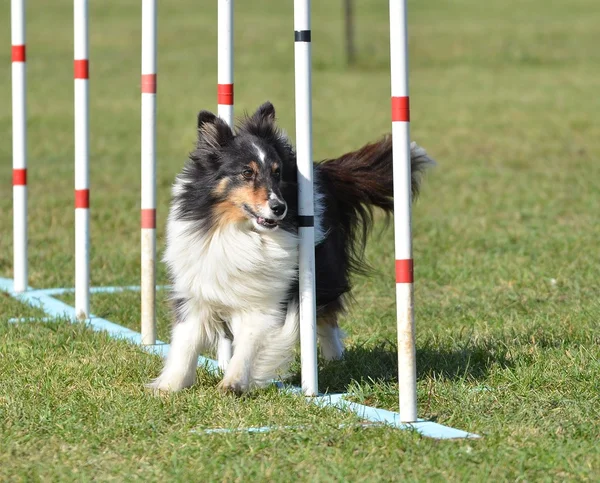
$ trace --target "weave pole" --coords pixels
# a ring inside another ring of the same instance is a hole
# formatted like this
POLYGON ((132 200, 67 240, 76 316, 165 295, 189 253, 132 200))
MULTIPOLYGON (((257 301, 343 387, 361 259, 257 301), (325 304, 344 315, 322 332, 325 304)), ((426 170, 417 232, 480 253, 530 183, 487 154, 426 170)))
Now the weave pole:
MULTIPOLYGON (((234 0, 218 0, 218 80, 217 91, 218 115, 233 129, 234 91, 233 62, 233 22, 234 0)), ((224 336, 219 337, 218 354, 218 363, 220 368, 225 370, 232 356, 232 341, 224 336)))
POLYGON ((25 33, 25 0, 11 0, 11 19, 12 91, 12 127, 13 149, 13 288, 14 292, 23 292, 27 289, 28 281, 27 238, 27 157, 26 134, 26 56, 25 33))
POLYGON ((74 0, 74 114, 75 176, 75 306, 77 317, 81 319, 89 318, 89 271, 89 135, 89 100, 88 85, 89 73, 88 50, 88 0, 74 0))
POLYGON ((295 60, 295 88, 296 134, 298 181, 299 268, 301 369, 302 389, 307 396, 314 396, 318 394, 318 383, 316 333, 315 261, 314 242, 314 209, 313 186, 312 137, 311 57, 310 0, 294 0, 295 60))
POLYGON ((393 153, 395 260, 397 312, 399 391, 399 408, 401 422, 415 422, 417 418, 416 365, 414 310, 413 271, 411 226, 411 168, 410 145, 410 114, 409 107, 407 18, 406 0, 389 0, 390 14, 391 96, 392 118, 393 153))
POLYGON ((156 343, 156 181, 156 103, 157 81, 157 5, 156 0, 142 0, 142 25, 141 94, 141 330, 142 344, 151 345, 156 343))

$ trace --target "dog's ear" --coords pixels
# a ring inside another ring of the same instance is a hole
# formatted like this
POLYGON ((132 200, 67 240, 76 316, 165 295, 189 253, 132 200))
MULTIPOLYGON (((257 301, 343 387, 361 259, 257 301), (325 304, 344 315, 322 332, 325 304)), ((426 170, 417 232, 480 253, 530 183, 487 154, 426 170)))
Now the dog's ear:
POLYGON ((275 108, 271 102, 267 101, 260 106, 258 108, 254 114, 250 117, 250 121, 258 124, 265 123, 273 125, 275 121, 275 108))
POLYGON ((275 109, 272 103, 267 101, 263 104, 250 116, 246 115, 239 125, 238 128, 238 132, 244 131, 256 136, 264 138, 272 138, 277 130, 275 126, 275 109))
POLYGON ((211 112, 203 110, 198 113, 198 122, 197 126, 198 132, 198 146, 207 146, 214 149, 217 149, 226 145, 233 140, 234 136, 232 131, 228 124, 222 119, 211 112))

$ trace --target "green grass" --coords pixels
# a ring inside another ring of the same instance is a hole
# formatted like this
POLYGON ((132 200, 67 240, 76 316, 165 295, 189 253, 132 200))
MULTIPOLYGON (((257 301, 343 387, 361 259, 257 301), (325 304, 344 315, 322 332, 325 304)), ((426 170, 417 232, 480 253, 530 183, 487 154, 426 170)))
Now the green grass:
MULTIPOLYGON (((593 121, 600 110, 600 38, 595 0, 502 2, 413 0, 409 2, 412 136, 440 162, 426 178, 414 215, 419 416, 484 435, 477 441, 441 442, 386 428, 337 427, 355 421, 351 415, 304 404, 303 400, 267 390, 242 400, 218 394, 215 379, 202 372, 197 386, 177 395, 154 397, 142 385, 158 373, 161 361, 132 346, 66 323, 12 325, 7 318, 42 314, 0 293, 0 481, 93 480, 269 481, 514 480, 596 480, 600 471, 600 349, 599 226, 600 198, 600 124, 593 121), (275 425, 310 427, 261 435, 205 435, 189 432, 195 428, 275 425)), ((139 140, 140 4, 112 1, 90 3, 92 278, 93 285, 139 284, 139 140)), ((30 284, 36 288, 74 285, 73 245, 72 3, 28 1, 28 95, 30 226, 30 284)), ((389 66, 387 2, 357 2, 358 64, 350 69, 343 63, 341 2, 313 2, 313 64, 314 155, 319 160, 355 148, 389 130, 389 66)), ((158 247, 162 251, 170 185, 194 142, 195 112, 216 107, 216 2, 159 2, 158 247)), ((343 324, 349 335, 345 360, 321 368, 321 390, 348 390, 355 400, 392 410, 397 404, 392 230, 375 230, 366 254, 377 270, 373 276, 354 279, 356 302, 343 324)), ((236 4, 236 113, 252 109, 268 98, 275 104, 281 125, 294 134, 292 3, 257 1, 236 4)), ((0 51, 0 130, 5 134, 0 156, 0 276, 11 277, 11 141, 9 48, 0 51)), ((94 295, 92 312, 132 328, 139 327, 139 294, 94 295)), ((161 297, 158 337, 168 339, 168 312, 161 297)), ((9 1, 0 6, 0 24, 9 25, 9 1)), ((159 264, 159 283, 166 283, 164 266, 159 264)))

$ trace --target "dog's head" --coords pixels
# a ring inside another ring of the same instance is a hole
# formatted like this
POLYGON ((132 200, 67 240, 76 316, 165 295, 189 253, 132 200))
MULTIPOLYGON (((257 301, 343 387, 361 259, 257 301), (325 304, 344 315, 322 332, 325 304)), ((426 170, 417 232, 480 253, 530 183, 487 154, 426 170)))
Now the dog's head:
POLYGON ((235 135, 225 121, 208 111, 201 111, 198 115, 198 139, 196 149, 190 156, 193 166, 191 174, 195 178, 194 183, 187 185, 186 190, 203 190, 205 196, 195 193, 204 200, 201 212, 210 212, 211 224, 217 225, 248 222, 249 226, 263 232, 277 229, 289 212, 284 193, 286 183, 295 182, 295 157, 289 142, 275 127, 275 112, 273 104, 266 102, 253 115, 245 118, 239 126, 235 135))

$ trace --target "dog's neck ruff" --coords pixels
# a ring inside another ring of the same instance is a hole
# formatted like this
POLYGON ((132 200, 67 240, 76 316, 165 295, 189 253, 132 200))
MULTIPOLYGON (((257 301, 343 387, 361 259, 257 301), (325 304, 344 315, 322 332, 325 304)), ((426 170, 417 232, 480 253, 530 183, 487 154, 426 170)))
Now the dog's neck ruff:
POLYGON ((297 276, 298 239, 296 235, 281 229, 260 233, 250 228, 249 222, 227 224, 208 231, 199 231, 196 223, 178 220, 171 212, 167 232, 167 246, 164 259, 173 273, 177 274, 174 280, 174 295, 178 297, 200 299, 220 312, 230 312, 251 310, 273 304, 274 299, 285 300, 288 291, 297 276))

